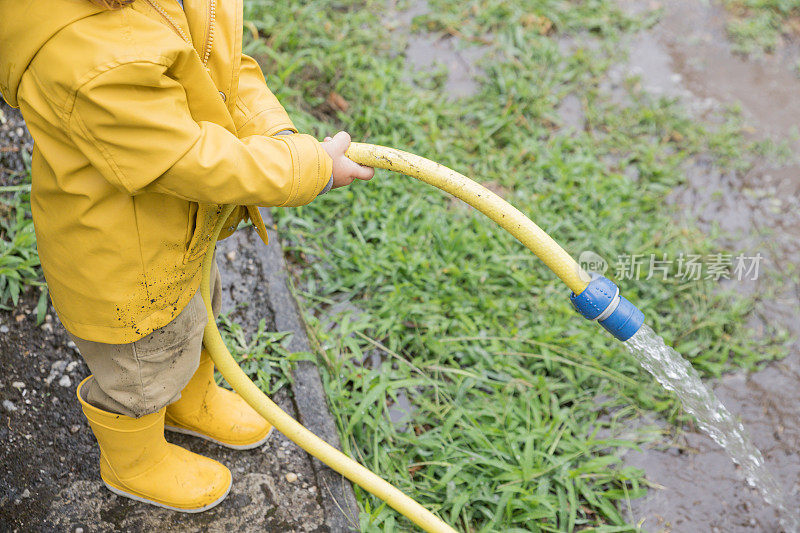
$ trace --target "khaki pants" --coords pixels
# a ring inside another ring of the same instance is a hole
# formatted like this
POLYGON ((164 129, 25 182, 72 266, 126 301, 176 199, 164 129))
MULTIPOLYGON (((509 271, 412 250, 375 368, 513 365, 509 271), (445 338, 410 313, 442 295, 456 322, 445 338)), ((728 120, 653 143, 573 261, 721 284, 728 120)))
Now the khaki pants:
MULTIPOLYGON (((136 418, 159 411, 163 407, 178 400, 181 392, 198 368, 204 328, 207 322, 207 314, 199 289, 184 310, 167 325, 134 342, 125 344, 107 344, 80 339, 70 334, 94 377, 84 386, 84 399, 90 404, 103 410, 136 418)), ((218 268, 215 262, 212 271, 212 309, 215 316, 219 313, 221 302, 221 286, 218 268)))

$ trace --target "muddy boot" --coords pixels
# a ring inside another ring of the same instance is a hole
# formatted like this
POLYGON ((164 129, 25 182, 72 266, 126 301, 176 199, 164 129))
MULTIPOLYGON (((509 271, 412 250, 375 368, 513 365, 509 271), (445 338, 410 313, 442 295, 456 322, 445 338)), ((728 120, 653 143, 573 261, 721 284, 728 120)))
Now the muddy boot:
POLYGON ((238 394, 217 386, 214 380, 214 364, 207 352, 203 348, 198 369, 181 393, 180 399, 166 407, 165 429, 206 439, 229 448, 241 450, 258 447, 268 439, 273 427, 243 400, 238 394))
POLYGON ((106 486, 114 493, 139 501, 178 511, 191 513, 200 512, 214 507, 227 496, 231 485, 231 473, 225 466, 215 461, 166 442, 164 435, 164 418, 166 408, 140 418, 133 418, 101 410, 87 403, 82 396, 82 389, 92 375, 78 386, 78 397, 101 450, 100 467, 101 477, 106 486))

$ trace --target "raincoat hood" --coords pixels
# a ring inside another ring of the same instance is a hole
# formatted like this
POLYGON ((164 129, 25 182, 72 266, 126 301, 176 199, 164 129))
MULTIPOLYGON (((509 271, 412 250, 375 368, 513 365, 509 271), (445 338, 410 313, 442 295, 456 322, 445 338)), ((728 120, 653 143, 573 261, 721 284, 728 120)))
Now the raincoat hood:
POLYGON ((17 94, 21 78, 40 48, 62 29, 79 20, 94 15, 102 10, 86 0, 66 0, 58 2, 58 7, 54 7, 54 2, 46 0, 0 0, 0 92, 5 101, 12 106, 18 107, 17 94), (30 21, 37 21, 34 25, 30 21))

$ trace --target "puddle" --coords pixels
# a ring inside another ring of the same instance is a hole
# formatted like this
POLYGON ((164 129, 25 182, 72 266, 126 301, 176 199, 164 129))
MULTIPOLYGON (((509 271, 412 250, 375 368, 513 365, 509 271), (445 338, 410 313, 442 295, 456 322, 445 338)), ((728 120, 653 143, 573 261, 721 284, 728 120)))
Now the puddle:
POLYGON ((797 127, 797 122, 800 117, 800 100, 797 96, 800 89, 800 82, 793 70, 797 63, 798 51, 796 46, 783 46, 775 54, 746 59, 733 53, 725 32, 726 14, 723 8, 717 4, 699 5, 696 1, 672 0, 667 7, 661 23, 660 34, 670 34, 673 38, 665 40, 674 62, 675 69, 683 74, 686 85, 694 94, 719 100, 725 103, 740 104, 745 115, 761 133, 777 139, 787 139, 797 127))
POLYGON ((405 57, 408 68, 413 72, 435 73, 444 68, 448 74, 443 85, 449 99, 457 99, 473 95, 478 91, 479 85, 477 78, 484 73, 477 65, 489 48, 466 42, 452 35, 412 31, 413 18, 430 13, 430 8, 426 0, 414 0, 409 4, 399 3, 393 0, 388 3, 384 22, 394 34, 405 41, 405 57))
POLYGON ((677 96, 689 94, 695 102, 707 98, 728 105, 740 105, 744 115, 760 134, 778 140, 788 140, 795 136, 800 115, 800 80, 794 71, 800 54, 800 46, 796 43, 783 45, 774 54, 745 58, 733 52, 725 30, 727 14, 718 2, 698 2, 694 0, 672 0, 668 2, 652 2, 640 0, 617 0, 619 6, 630 13, 638 13, 658 8, 664 9, 660 22, 650 31, 640 33, 630 48, 630 66, 642 73, 644 85, 654 92, 677 96))
MULTIPOLYGON (((626 101, 625 79, 638 75, 642 89, 654 95, 679 99, 698 120, 716 121, 725 106, 738 105, 755 138, 791 142, 796 150, 800 144, 794 137, 800 113, 800 82, 792 70, 800 54, 797 46, 786 46, 771 56, 747 60, 733 53, 725 33, 725 12, 718 4, 691 0, 672 0, 658 3, 651 0, 617 0, 622 8, 635 13, 663 8, 663 17, 656 26, 629 38, 629 62, 612 67, 601 87, 616 102, 626 101)), ((632 502, 630 521, 649 531, 689 532, 704 531, 727 532, 778 531, 776 511, 765 505, 760 495, 742 480, 728 456, 708 437, 688 430, 676 437, 676 442, 664 443, 625 454, 625 463, 645 469, 649 481, 663 488, 650 490, 648 497, 632 502)), ((708 232, 717 227, 730 236, 720 244, 744 252, 761 252, 765 257, 764 267, 774 272, 783 264, 800 265, 800 161, 779 168, 762 161, 746 174, 720 173, 708 157, 699 156, 685 166, 686 185, 669 198, 708 232)), ((796 345, 785 359, 749 376, 741 374, 727 376, 714 384, 715 391, 732 411, 740 416, 790 499, 798 499, 800 474, 800 352, 796 345)), ((475 92, 480 71, 474 66, 484 52, 480 47, 463 47, 459 40, 450 36, 411 32, 412 19, 429 11, 426 1, 415 1, 403 11, 393 1, 385 23, 406 42, 405 55, 410 70, 429 73, 441 65, 449 69, 445 88, 454 98, 475 92)), ((800 337, 800 288, 788 282, 781 287, 782 298, 761 303, 751 325, 763 327, 763 316, 778 321, 800 337)), ((557 109, 562 128, 582 129, 585 119, 579 98, 568 94, 557 109)), ((578 47, 595 47, 591 38, 563 38, 558 43, 563 52, 578 47)), ((737 289, 747 294, 764 289, 761 281, 747 284, 737 282, 737 289)))
MULTIPOLYGON (((800 142, 796 135, 800 109, 800 81, 791 70, 800 56, 800 49, 795 45, 786 45, 773 55, 749 59, 734 54, 725 33, 725 11, 717 4, 702 4, 687 0, 675 0, 662 5, 664 12, 660 23, 651 30, 638 35, 631 44, 630 70, 641 72, 642 86, 656 94, 678 97, 693 111, 710 111, 724 105, 739 105, 753 139, 769 139, 788 142, 794 153, 792 161, 782 167, 761 159, 746 173, 721 174, 707 157, 698 156, 685 167, 686 185, 669 198, 699 223, 701 229, 710 230, 716 226, 727 234, 721 244, 748 253, 762 253, 765 257, 764 268, 776 272, 786 272, 784 265, 800 265, 800 142)), ((800 338, 798 286, 785 279, 780 292, 789 296, 790 313, 777 313, 783 325, 800 338)), ((621 7, 638 12, 648 3, 638 0, 619 0, 621 7)), ((764 289, 763 281, 756 284, 742 284, 738 289, 746 293, 764 289)))
POLYGON ((407 429, 410 421, 415 410, 405 391, 398 391, 396 402, 390 405, 388 410, 390 419, 398 430, 403 431, 407 429))
MULTIPOLYGON (((779 531, 775 510, 766 505, 760 495, 740 479, 736 467, 719 447, 703 434, 685 431, 666 449, 649 448, 629 452, 624 458, 626 464, 645 469, 648 480, 664 487, 650 490, 647 497, 633 502, 632 522, 641 523, 644 530, 679 532, 714 531, 723 532, 779 531)), ((800 359, 795 353, 786 359, 750 376, 735 374, 719 380, 713 388, 721 401, 740 417, 750 433, 756 446, 762 451, 790 501, 797 501, 800 464, 797 460, 797 452, 800 447, 800 389, 797 385, 800 378, 800 359)))
MULTIPOLYGON (((725 33, 725 12, 718 4, 681 0, 659 3, 648 0, 617 0, 624 9, 638 13, 658 8, 665 10, 659 24, 629 39, 629 62, 611 68, 601 88, 615 100, 624 99, 624 80, 632 75, 640 77, 642 89, 653 95, 678 98, 696 118, 713 121, 723 107, 738 104, 754 138, 789 141, 796 150, 800 145, 795 134, 800 112, 800 81, 792 71, 800 54, 797 46, 787 45, 771 56, 747 60, 733 53, 725 33)), ((709 437, 689 430, 668 441, 625 454, 625 463, 645 470, 649 481, 660 488, 650 490, 647 497, 632 502, 630 521, 649 531, 690 532, 702 531, 723 532, 778 531, 777 513, 765 504, 759 494, 742 480, 729 458, 709 437)), ((669 198, 708 232, 717 226, 730 236, 720 244, 744 252, 762 252, 766 269, 779 272, 782 264, 800 265, 800 161, 779 168, 761 160, 747 173, 720 173, 708 157, 698 156, 685 167, 686 185, 669 198)), ((733 374, 717 381, 712 387, 731 411, 739 415, 791 500, 800 497, 800 351, 795 344, 787 358, 751 375, 733 374)), ((444 66, 449 73, 444 87, 453 98, 475 93, 480 70, 475 65, 487 50, 451 36, 411 31, 413 18, 429 12, 427 1, 412 1, 409 6, 390 1, 384 22, 402 42, 409 70, 416 72, 433 72, 444 66)), ((760 303, 751 325, 759 325, 760 316, 776 320, 800 337, 800 288, 786 280, 781 288, 781 297, 760 303)), ((568 95, 557 110, 564 128, 584 128, 583 108, 577 96, 568 95)), ((401 427, 411 406, 402 394, 390 409, 390 418, 401 427)), ((737 283, 737 289, 749 293, 764 289, 763 280, 749 284, 737 283)), ((558 46, 567 50, 575 46, 593 46, 590 38, 577 43, 565 38, 558 46)), ((382 358, 376 351, 364 365, 380 365, 382 358)))
MULTIPOLYGON (((721 245, 750 254, 761 253, 765 258, 759 280, 747 283, 736 282, 735 288, 744 293, 777 289, 779 297, 758 303, 751 325, 763 327, 767 320, 781 324, 796 337, 800 337, 800 288, 787 277, 793 266, 800 264, 800 168, 796 130, 800 112, 800 81, 792 71, 800 54, 796 45, 786 45, 771 56, 747 59, 734 54, 725 34, 725 12, 718 4, 679 0, 658 4, 644 0, 618 0, 619 5, 633 14, 659 7, 664 9, 660 23, 630 39, 630 62, 611 69, 608 87, 613 90, 625 76, 638 75, 643 89, 652 94, 678 98, 695 116, 713 120, 713 111, 738 104, 754 138, 787 141, 793 149, 795 161, 780 167, 761 160, 747 173, 721 173, 705 155, 694 158, 685 168, 686 184, 668 198, 707 231, 717 227, 727 234, 721 245), (771 282, 765 271, 778 275, 771 282)), ((632 521, 649 531, 698 532, 779 531, 776 512, 764 504, 759 495, 738 477, 735 466, 709 437, 689 431, 678 436, 676 442, 625 454, 625 463, 645 469, 648 480, 664 488, 651 490, 646 498, 632 502, 632 521)), ((795 342, 786 358, 750 375, 734 374, 717 381, 713 387, 725 405, 739 415, 792 501, 800 497, 800 346, 795 342)))
POLYGON ((574 94, 569 94, 563 98, 556 110, 556 112, 561 122, 560 126, 565 129, 570 129, 578 131, 585 128, 586 118, 582 102, 578 96, 574 94))
POLYGON ((455 99, 472 95, 477 92, 479 85, 475 78, 483 72, 476 65, 486 51, 475 46, 459 49, 456 38, 450 36, 420 35, 409 36, 409 43, 406 52, 407 61, 413 70, 424 72, 432 72, 441 67, 446 68, 448 74, 445 83, 445 89, 451 99, 455 99))

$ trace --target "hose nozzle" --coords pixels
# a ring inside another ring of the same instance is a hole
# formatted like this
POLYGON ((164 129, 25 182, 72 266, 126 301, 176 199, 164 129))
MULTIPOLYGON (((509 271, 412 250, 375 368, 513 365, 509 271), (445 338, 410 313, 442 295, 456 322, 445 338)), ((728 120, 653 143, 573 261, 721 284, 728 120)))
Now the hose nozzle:
POLYGON ((618 287, 610 280, 596 273, 592 273, 592 280, 580 294, 571 293, 570 300, 581 315, 590 320, 597 320, 604 328, 621 341, 626 341, 636 333, 644 322, 644 314, 629 301, 620 295, 618 287))

